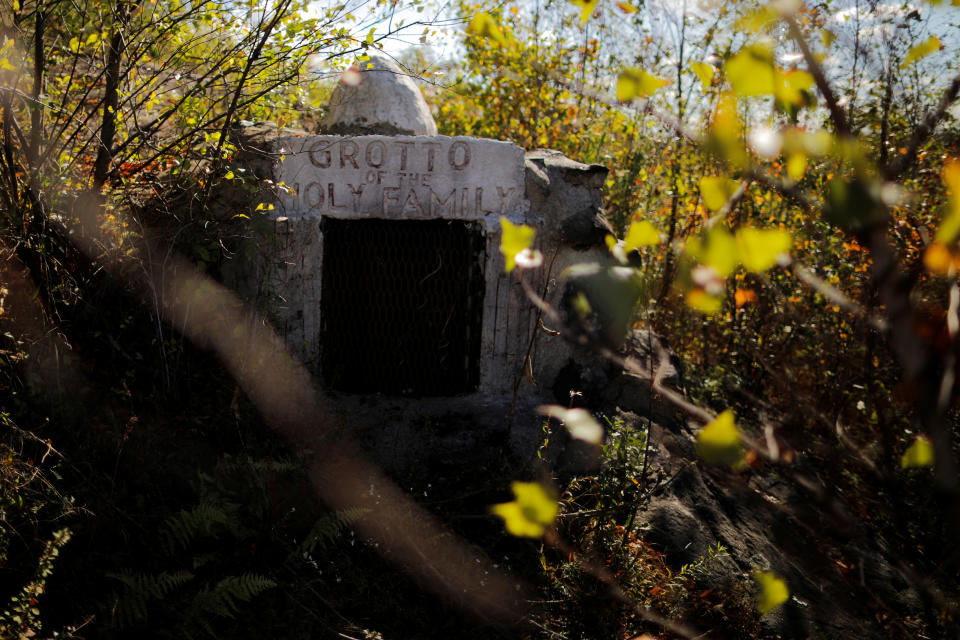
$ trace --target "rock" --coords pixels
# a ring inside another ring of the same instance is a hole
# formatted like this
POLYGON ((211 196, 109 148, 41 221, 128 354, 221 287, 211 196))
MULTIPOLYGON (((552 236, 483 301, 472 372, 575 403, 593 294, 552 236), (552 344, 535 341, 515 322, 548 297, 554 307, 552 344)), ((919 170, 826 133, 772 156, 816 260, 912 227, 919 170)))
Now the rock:
POLYGON ((526 191, 533 210, 545 213, 545 233, 552 235, 555 242, 561 242, 582 250, 597 246, 603 246, 606 235, 615 233, 603 213, 601 191, 609 169, 601 165, 579 163, 554 150, 539 149, 527 153, 525 157, 527 170, 526 191))
POLYGON ((421 92, 409 75, 390 59, 371 55, 367 69, 361 69, 359 85, 351 86, 342 82, 335 89, 331 97, 328 111, 321 122, 320 127, 322 133, 333 135, 437 135, 436 124, 421 92))
POLYGON ((679 359, 662 337, 649 330, 643 329, 630 329, 619 353, 642 371, 649 372, 650 378, 645 377, 631 371, 621 370, 611 378, 604 391, 604 404, 646 416, 663 425, 672 425, 676 423, 676 410, 657 393, 652 382, 653 377, 659 375, 661 385, 679 391, 681 384, 679 359), (660 372, 661 360, 664 368, 660 372))
POLYGON ((637 512, 636 519, 647 541, 663 552, 668 563, 675 569, 707 556, 711 545, 721 543, 729 555, 705 580, 704 586, 742 584, 751 589, 753 571, 772 571, 788 583, 791 599, 761 619, 766 632, 782 638, 807 638, 886 637, 882 623, 861 616, 864 601, 880 602, 905 618, 920 615, 919 597, 898 569, 885 558, 884 541, 865 531, 848 530, 847 526, 830 518, 826 496, 817 496, 773 475, 736 473, 699 462, 693 449, 694 432, 675 420, 670 428, 651 423, 648 442, 658 450, 653 458, 653 475, 667 479, 654 488, 648 503, 637 512), (837 557, 854 570, 838 571, 837 557))

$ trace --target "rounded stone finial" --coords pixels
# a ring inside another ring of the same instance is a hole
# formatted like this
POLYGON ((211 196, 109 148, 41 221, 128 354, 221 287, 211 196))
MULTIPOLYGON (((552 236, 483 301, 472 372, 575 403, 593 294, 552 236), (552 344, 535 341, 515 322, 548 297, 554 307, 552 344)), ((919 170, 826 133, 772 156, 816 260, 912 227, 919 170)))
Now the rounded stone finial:
POLYGON ((436 124, 421 92, 409 75, 404 73, 396 63, 389 59, 378 56, 371 56, 366 69, 360 69, 360 82, 352 86, 342 82, 337 85, 331 97, 328 111, 320 125, 322 133, 333 135, 437 135, 436 124))

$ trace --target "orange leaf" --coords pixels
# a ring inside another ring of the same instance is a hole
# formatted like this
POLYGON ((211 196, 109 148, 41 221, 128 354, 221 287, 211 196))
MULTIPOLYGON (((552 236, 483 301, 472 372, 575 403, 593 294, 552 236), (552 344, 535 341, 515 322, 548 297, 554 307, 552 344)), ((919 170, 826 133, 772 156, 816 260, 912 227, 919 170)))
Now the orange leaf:
POLYGON ((737 307, 742 307, 749 303, 755 303, 758 299, 756 293, 751 289, 744 289, 738 288, 735 292, 735 303, 737 307))

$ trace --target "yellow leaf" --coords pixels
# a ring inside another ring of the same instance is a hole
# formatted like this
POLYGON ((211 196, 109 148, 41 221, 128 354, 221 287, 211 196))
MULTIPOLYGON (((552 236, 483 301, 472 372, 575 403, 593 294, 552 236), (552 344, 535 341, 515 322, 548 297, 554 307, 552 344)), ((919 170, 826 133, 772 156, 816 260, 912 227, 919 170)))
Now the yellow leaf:
POLYGON ((628 260, 627 258, 624 244, 617 241, 617 240, 613 235, 607 234, 605 237, 605 243, 612 256, 619 262, 622 264, 627 264, 628 260))
POLYGON ((692 257, 702 264, 712 267, 720 278, 724 278, 728 276, 735 270, 738 263, 737 247, 733 237, 730 233, 720 226, 716 226, 707 233, 705 238, 701 237, 693 237, 687 240, 686 252, 692 257))
POLYGON ((802 106, 807 103, 807 98, 805 93, 813 87, 815 81, 812 75, 806 71, 794 70, 783 72, 775 70, 775 96, 781 103, 792 106, 802 106))
POLYGON ((786 582, 771 572, 756 572, 754 576, 759 589, 757 600, 757 608, 761 615, 765 615, 788 600, 789 596, 789 591, 786 582))
POLYGON ((74 53, 78 53, 80 48, 80 42, 78 37, 74 37, 70 39, 69 44, 70 50, 74 53))
POLYGON ((723 177, 704 177, 700 179, 700 190, 705 204, 711 211, 716 211, 722 208, 736 192, 740 185, 738 181, 723 177))
POLYGON ((624 242, 624 250, 628 252, 643 246, 649 246, 659 244, 662 240, 660 234, 651 222, 645 220, 632 222, 626 234, 624 242))
POLYGON ((960 161, 953 159, 945 164, 942 175, 943 181, 950 192, 947 211, 944 215, 936 234, 936 240, 941 243, 948 244, 954 241, 960 233, 960 161))
POLYGON ((2 57, 4 58, 0 58, 0 68, 7 70, 16 70, 16 67, 12 65, 6 57, 2 57))
POLYGON ((761 44, 755 44, 743 47, 739 53, 725 63, 725 73, 734 93, 741 96, 756 96, 773 94, 775 90, 775 78, 773 62, 773 52, 768 46, 761 44))
POLYGON ((19 11, 21 6, 19 0, 13 0, 13 10, 15 11, 19 11))
POLYGON ((955 255, 943 244, 939 242, 934 242, 929 245, 924 253, 923 261, 927 269, 934 273, 950 276, 960 270, 960 255, 955 255))
POLYGON ((467 30, 469 32, 492 41, 499 46, 506 46, 508 42, 506 37, 493 18, 489 13, 481 12, 476 14, 469 24, 467 30))
POLYGON ((573 5, 581 7, 580 20, 582 24, 587 22, 594 11, 599 1, 600 0, 569 0, 573 5))
POLYGON ((910 468, 931 466, 934 462, 934 452, 931 442, 926 438, 920 435, 906 451, 901 458, 901 468, 905 469, 910 468))
POLYGON ((699 431, 697 435, 696 449, 699 455, 709 463, 732 466, 741 461, 744 452, 739 431, 734 421, 734 416, 732 410, 726 410, 699 431))
POLYGON ((736 22, 736 27, 752 31, 760 31, 779 16, 774 11, 767 7, 749 12, 736 22))
POLYGON ((807 160, 806 155, 802 152, 797 152, 790 155, 786 165, 786 170, 789 177, 795 182, 800 180, 803 176, 807 167, 807 160))
POLYGON ((746 165, 748 161, 748 156, 741 138, 742 128, 737 110, 738 106, 736 98, 728 93, 721 96, 713 117, 708 144, 711 150, 733 166, 738 167, 746 165))
POLYGON ((712 295, 700 289, 693 289, 686 294, 686 304, 691 308, 707 315, 712 315, 719 312, 722 308, 723 300, 721 297, 712 295))
POLYGON ((538 483, 512 482, 511 487, 516 499, 512 502, 497 504, 490 507, 491 512, 503 519, 507 531, 514 536, 538 538, 543 535, 547 527, 553 523, 558 511, 557 500, 538 483))
POLYGON ((505 259, 505 271, 509 273, 516 267, 516 255, 532 246, 535 236, 535 230, 531 227, 524 225, 513 225, 506 217, 502 216, 500 218, 502 233, 500 246, 500 250, 505 259))
POLYGON ((226 173, 224 177, 228 180, 232 180, 233 179, 235 175, 233 171, 230 171, 226 173))
POLYGON ((738 230, 736 236, 736 243, 740 259, 746 269, 752 272, 763 272, 775 265, 782 254, 788 254, 792 246, 792 239, 788 231, 777 229, 758 229, 746 227, 738 230))
POLYGON ((709 64, 701 62, 693 62, 690 69, 695 73, 700 80, 702 84, 703 89, 706 90, 711 86, 716 71, 715 67, 709 64))
POLYGON ((634 68, 621 71, 618 77, 616 93, 617 99, 624 102, 629 101, 637 97, 645 97, 652 94, 662 87, 668 84, 668 81, 652 75, 641 69, 634 68))
POLYGON ((931 36, 928 40, 911 47, 900 68, 905 68, 911 64, 943 48, 943 46, 935 36, 931 36))
POLYGON ((100 39, 100 34, 95 32, 89 35, 85 40, 85 44, 89 45, 97 43, 100 39))

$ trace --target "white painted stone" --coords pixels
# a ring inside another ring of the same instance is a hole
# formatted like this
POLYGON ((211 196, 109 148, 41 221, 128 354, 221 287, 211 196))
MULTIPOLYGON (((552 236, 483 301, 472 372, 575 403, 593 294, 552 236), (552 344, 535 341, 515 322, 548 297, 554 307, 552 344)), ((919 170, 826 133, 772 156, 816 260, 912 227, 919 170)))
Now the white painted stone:
POLYGON ((421 92, 411 78, 392 60, 378 56, 372 56, 366 64, 369 68, 361 69, 359 84, 353 85, 341 82, 332 93, 328 111, 321 123, 321 128, 324 132, 334 134, 350 134, 379 133, 393 135, 418 135, 435 136, 437 132, 436 124, 421 92))
POLYGON ((525 185, 524 151, 510 142, 462 137, 427 136, 310 136, 281 138, 275 143, 284 157, 277 170, 277 180, 284 184, 275 215, 296 218, 327 216, 340 218, 431 219, 483 220, 491 230, 499 224, 499 216, 505 215, 515 222, 522 221, 530 206, 524 195, 525 185))

